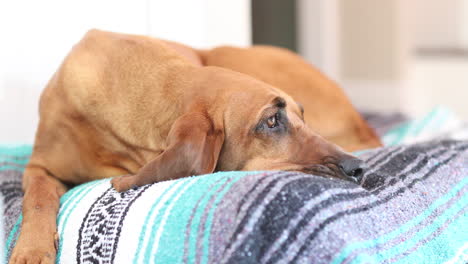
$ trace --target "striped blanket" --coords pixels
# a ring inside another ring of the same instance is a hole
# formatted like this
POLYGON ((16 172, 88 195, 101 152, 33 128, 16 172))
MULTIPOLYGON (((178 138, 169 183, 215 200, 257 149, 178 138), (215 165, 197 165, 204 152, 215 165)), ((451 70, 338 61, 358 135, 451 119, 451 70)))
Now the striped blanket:
MULTIPOLYGON (((389 147, 368 151, 360 155, 371 167, 359 185, 338 180, 291 172, 225 172, 158 183, 121 193, 111 188, 109 180, 94 181, 74 188, 62 196, 58 221, 59 242, 58 263, 468 263, 468 141, 445 140, 389 147)), ((20 207, 21 203, 20 176, 30 152, 30 147, 7 148, 0 148, 0 190, 5 207, 6 255, 10 254, 21 227, 20 207)))

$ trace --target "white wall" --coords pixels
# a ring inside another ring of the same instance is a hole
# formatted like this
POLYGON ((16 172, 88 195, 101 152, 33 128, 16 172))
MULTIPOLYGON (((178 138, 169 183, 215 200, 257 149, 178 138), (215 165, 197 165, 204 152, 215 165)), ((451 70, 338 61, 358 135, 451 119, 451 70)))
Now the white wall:
POLYGON ((344 88, 357 108, 378 111, 403 111, 414 116, 422 115, 438 105, 445 105, 452 109, 463 118, 468 120, 468 109, 465 102, 468 97, 468 61, 466 56, 457 58, 437 57, 421 57, 414 52, 418 48, 461 48, 468 49, 468 0, 451 0, 437 1, 415 0, 411 1, 403 0, 382 1, 368 0, 298 0, 299 28, 299 49, 302 55, 338 82, 344 88))
POLYGON ((339 55, 340 57, 339 48, 340 39, 339 30, 339 21, 337 18, 339 15, 338 4, 338 0, 297 0, 297 15, 296 22, 297 26, 298 48, 299 53, 307 60, 333 79, 337 80, 339 77, 339 55))
POLYGON ((77 42, 88 29, 95 28, 128 33, 143 34, 179 41, 198 47, 207 47, 221 44, 250 45, 250 0, 124 0, 78 0, 74 1, 60 0, 15 0, 13 1, 0 1, 0 143, 27 142, 32 143, 38 120, 37 113, 38 98, 44 86, 73 44, 77 42))
POLYGON ((407 110, 415 115, 419 116, 427 112, 428 110, 440 105, 447 106, 462 118, 468 121, 468 109, 467 105, 468 93, 468 60, 457 58, 416 58, 412 61, 412 65, 410 72, 407 85, 412 89, 407 89, 407 98, 414 98, 408 103, 407 110))
POLYGON ((412 28, 412 34, 411 45, 422 47, 440 47, 455 46, 460 44, 461 38, 460 33, 463 27, 462 22, 463 10, 462 5, 467 0, 447 0, 439 1, 413 0, 408 2, 406 8, 411 10, 413 14, 408 22, 412 28))

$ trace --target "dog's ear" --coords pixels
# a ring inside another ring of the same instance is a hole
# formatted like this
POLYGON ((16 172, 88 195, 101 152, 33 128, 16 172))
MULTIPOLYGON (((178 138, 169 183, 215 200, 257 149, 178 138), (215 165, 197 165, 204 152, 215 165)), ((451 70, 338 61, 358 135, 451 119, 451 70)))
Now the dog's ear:
POLYGON ((119 191, 124 191, 134 187, 165 180, 174 179, 194 175, 199 175, 214 172, 224 140, 224 134, 222 125, 216 126, 212 119, 204 112, 192 112, 178 118, 171 128, 167 138, 167 148, 153 160, 141 168, 139 172, 133 176, 125 176, 113 179, 112 184, 119 191))

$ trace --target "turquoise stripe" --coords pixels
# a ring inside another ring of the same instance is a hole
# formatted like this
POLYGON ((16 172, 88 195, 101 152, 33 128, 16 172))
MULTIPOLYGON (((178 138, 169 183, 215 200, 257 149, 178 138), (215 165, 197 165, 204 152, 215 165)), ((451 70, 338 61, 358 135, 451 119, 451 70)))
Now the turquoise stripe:
POLYGON ((402 142, 407 134, 408 134, 411 127, 411 123, 406 123, 402 125, 401 125, 385 134, 382 139, 386 147, 387 146, 391 146, 396 145, 402 142))
POLYGON ((0 171, 5 171, 9 170, 14 171, 23 172, 24 170, 24 166, 22 167, 14 166, 10 165, 6 165, 4 166, 0 166, 0 171))
POLYGON ((22 156, 31 155, 32 151, 32 145, 0 145, 0 155, 18 156, 22 156))
POLYGON ((173 181, 169 186, 167 186, 163 192, 157 199, 153 204, 151 208, 146 216, 145 220, 140 233, 136 254, 133 260, 133 263, 136 264, 141 263, 138 261, 140 257, 140 253, 144 250, 140 249, 142 248, 145 235, 146 235, 147 227, 149 224, 149 219, 150 219, 153 212, 163 197, 171 190, 176 186, 177 181, 173 181))
POLYGON ((60 223, 64 217, 63 226, 59 235, 59 248, 56 259, 56 263, 58 263, 61 256, 63 241, 64 231, 66 229, 67 225, 69 219, 71 214, 79 203, 83 197, 84 197, 90 192, 98 185, 110 180, 111 179, 100 180, 89 182, 74 188, 72 193, 68 192, 62 197, 61 201, 66 201, 63 208, 58 216, 57 222, 60 223), (69 211, 68 208, 72 203, 73 205, 69 211))
POLYGON ((376 239, 357 243, 348 246, 330 263, 335 264, 341 263, 354 251, 360 249, 365 249, 373 247, 376 247, 380 244, 384 244, 390 240, 395 238, 406 232, 407 232, 415 226, 419 224, 428 217, 439 207, 446 203, 454 197, 455 197, 458 192, 463 189, 468 182, 468 178, 466 178, 458 184, 449 192, 444 196, 440 198, 430 205, 425 211, 402 226, 398 229, 376 239))
MULTIPOLYGON (((187 180, 188 179, 183 179, 181 180, 177 180, 176 186, 174 186, 174 190, 164 204, 159 210, 157 213, 154 223, 150 225, 151 227, 146 230, 150 232, 150 234, 149 239, 147 244, 143 246, 145 246, 145 248, 143 258, 143 262, 141 263, 150 263, 149 261, 152 247, 154 240, 154 232, 155 226, 159 223, 161 216, 164 212, 167 207, 170 203, 170 200, 176 195, 177 191, 181 189, 184 184, 187 180)), ((154 215, 157 204, 155 203, 152 207, 150 211, 150 215, 154 215)))
POLYGON ((11 231, 8 237, 6 244, 6 249, 5 251, 7 259, 10 255, 11 256, 10 248, 15 235, 17 233, 19 228, 22 221, 22 214, 20 214, 19 217, 11 231))
MULTIPOLYGON (((418 232, 409 239, 400 244, 389 249, 378 252, 376 254, 373 258, 380 262, 393 257, 406 251, 423 239, 426 238, 439 229, 447 220, 451 218, 466 207, 468 203, 468 192, 450 208, 448 209, 441 215, 434 220, 431 225, 427 226, 418 232)), ((363 253, 356 257, 353 263, 363 263, 361 257, 369 254, 363 253)), ((458 228, 463 230, 463 227, 468 228, 467 222, 462 225, 458 226, 458 228)))
MULTIPOLYGON (((153 231, 152 237, 156 236, 153 232, 162 231, 159 241, 160 246, 156 248, 156 252, 151 255, 156 263, 180 263, 184 262, 185 242, 186 237, 190 243, 194 241, 196 247, 198 228, 194 229, 190 229, 190 234, 187 234, 190 227, 189 224, 195 222, 198 224, 200 221, 196 214, 200 213, 204 214, 204 209, 202 200, 207 199, 214 193, 218 194, 221 187, 231 178, 238 174, 229 172, 224 172, 215 174, 193 177, 197 178, 197 182, 186 189, 185 193, 178 200, 171 203, 173 207, 170 211, 166 211, 166 214, 169 213, 167 220, 168 225, 164 227, 155 225, 156 229, 152 229, 153 231), (192 215, 193 210, 195 210, 195 215, 192 215), (193 240, 193 234, 195 234, 195 239, 193 240)), ((194 262, 194 260, 189 257, 189 262, 194 262)))
MULTIPOLYGON (((26 164, 29 158, 23 162, 23 158, 20 160, 18 160, 13 157, 18 156, 22 157, 31 155, 32 150, 32 146, 28 145, 0 145, 0 158, 0 162, 9 162, 16 163, 20 165, 26 164), (2 156, 1 155, 7 155, 8 157, 2 156)), ((18 218, 8 236, 5 246, 5 252, 6 256, 4 257, 9 257, 11 254, 10 250, 9 250, 14 239, 15 235, 20 227, 22 220, 22 214, 20 214, 18 218)), ((14 171, 23 172, 24 166, 3 165, 5 166, 0 166, 0 171, 12 170, 14 171)))
POLYGON ((198 201, 206 194, 207 190, 216 185, 212 185, 220 178, 218 174, 208 176, 196 176, 192 177, 198 179, 197 184, 191 186, 184 197, 178 201, 178 204, 174 208, 168 220, 171 222, 171 226, 166 229, 160 239, 160 244, 166 245, 164 247, 158 248, 154 258, 161 263, 183 263, 185 236, 187 232, 187 227, 191 217, 192 211, 196 206, 198 201))
MULTIPOLYGON (((150 230, 150 234, 148 243, 146 246, 143 262, 144 263, 150 263, 151 254, 152 252, 155 238, 155 234, 164 214, 168 207, 171 203, 171 200, 176 196, 178 191, 183 188, 185 183, 190 179, 190 180, 193 178, 185 178, 183 179, 176 180, 180 183, 179 184, 173 193, 171 193, 169 197, 161 208, 157 214, 154 222, 149 229, 150 230)), ((154 209, 156 208, 155 206, 154 209)))
MULTIPOLYGON (((420 260, 427 260, 426 263, 443 263, 456 256, 458 250, 460 249, 468 243, 468 213, 465 211, 462 215, 450 224, 440 235, 423 245, 416 251, 411 253, 407 256, 399 260, 398 263, 410 264, 423 262, 420 260)), ((466 251, 463 260, 465 264, 466 260, 466 251)), ((462 263, 461 261, 456 263, 462 263)))
POLYGON ((431 112, 425 115, 423 119, 416 120, 407 122, 395 128, 388 132, 384 135, 383 140, 386 146, 391 146, 399 144, 405 141, 408 137, 413 137, 419 133, 422 129, 426 127, 427 123, 431 121, 433 116, 438 112, 434 108, 431 112))
POLYGON ((224 185, 229 178, 228 177, 224 177, 212 188, 200 202, 199 206, 196 211, 193 217, 190 227, 190 232, 188 240, 189 241, 187 259, 187 263, 196 263, 196 255, 197 251, 196 247, 198 236, 199 225, 201 221, 201 217, 203 216, 205 208, 213 195, 218 192, 219 188, 224 185))
POLYGON ((414 138, 420 136, 422 133, 427 132, 439 131, 440 133, 440 128, 445 124, 451 119, 455 119, 456 117, 453 112, 443 107, 438 106, 432 109, 429 113, 425 115, 421 118, 411 121, 406 122, 403 124, 393 129, 386 133, 383 137, 383 141, 386 146, 389 146, 399 144, 403 142, 409 138, 414 138))
POLYGON ((413 130, 410 136, 418 136, 423 130, 427 128, 429 129, 431 123, 440 118, 439 112, 437 108, 433 109, 432 109, 429 114, 426 115, 423 119, 416 122, 413 127, 413 130))
POLYGON ((215 210, 216 210, 217 206, 226 193, 230 190, 233 184, 234 184, 246 175, 245 173, 244 175, 240 176, 238 175, 233 177, 237 177, 238 178, 233 180, 228 184, 226 185, 222 191, 218 194, 214 203, 210 210, 207 221, 206 221, 204 230, 203 243, 203 253, 201 263, 208 263, 209 249, 210 242, 209 244, 209 242, 213 220, 215 210))
MULTIPOLYGON (((455 114, 455 113, 448 109, 444 107, 440 107, 439 105, 438 109, 440 113, 441 111, 441 116, 443 113, 443 115, 433 126, 433 127, 438 128, 440 128, 444 126, 448 119, 449 121, 451 117, 451 119, 454 120, 458 119, 457 118, 455 114)), ((461 122, 462 121, 458 120, 457 121, 461 122)))
POLYGON ((182 261, 184 245, 183 238, 185 233, 184 230, 186 226, 186 221, 190 214, 190 210, 187 210, 189 202, 184 194, 188 192, 188 196, 192 196, 192 190, 188 191, 188 190, 201 181, 203 177, 191 177, 191 181, 185 185, 170 202, 170 204, 165 211, 160 222, 152 229, 151 237, 157 238, 159 232, 159 240, 151 243, 152 248, 151 255, 154 259, 154 263, 179 263, 182 261))

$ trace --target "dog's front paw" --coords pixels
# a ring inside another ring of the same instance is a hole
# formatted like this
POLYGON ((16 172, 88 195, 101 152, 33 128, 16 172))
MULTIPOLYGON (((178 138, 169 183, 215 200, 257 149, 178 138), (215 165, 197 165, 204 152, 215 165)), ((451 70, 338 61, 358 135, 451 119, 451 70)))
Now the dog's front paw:
POLYGON ((10 259, 9 264, 42 264, 51 264, 55 263, 55 256, 48 252, 46 252, 35 250, 27 250, 23 252, 14 253, 10 259))
POLYGON ((33 236, 28 236, 32 233, 24 232, 22 231, 14 248, 8 264, 30 264, 34 263, 49 264, 54 264, 58 248, 59 237, 57 231, 53 236, 49 237, 50 239, 48 244, 43 238, 39 243, 33 236))
POLYGON ((38 263, 43 264, 54 264, 55 262, 56 252, 54 247, 45 247, 41 245, 35 245, 25 246, 18 244, 13 251, 11 258, 10 256, 9 264, 34 264, 38 263))
POLYGON ((130 189, 134 189, 138 187, 135 182, 136 178, 134 175, 124 175, 122 176, 114 177, 111 181, 112 186, 119 192, 124 192, 130 189))

